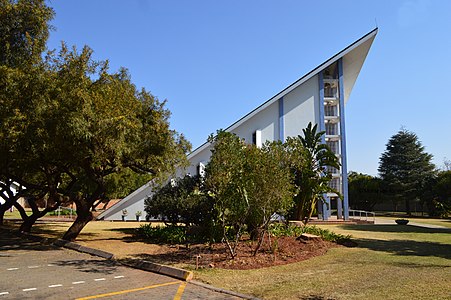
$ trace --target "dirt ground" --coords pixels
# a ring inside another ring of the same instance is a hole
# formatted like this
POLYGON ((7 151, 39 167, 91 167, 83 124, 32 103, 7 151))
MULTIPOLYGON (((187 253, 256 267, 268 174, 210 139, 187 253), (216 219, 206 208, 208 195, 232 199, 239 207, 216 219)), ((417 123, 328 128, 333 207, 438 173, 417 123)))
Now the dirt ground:
MULTIPOLYGON (((339 245, 319 239, 313 240, 298 240, 294 237, 282 237, 277 239, 265 240, 260 249, 254 257, 253 253, 257 242, 245 239, 239 242, 236 251, 237 255, 233 260, 225 243, 185 245, 171 245, 149 244, 143 247, 141 253, 129 253, 121 258, 126 259, 143 259, 159 263, 193 269, 206 268, 238 269, 243 270, 261 268, 298 262, 313 257, 325 254, 331 247, 342 247, 339 245)), ((103 248, 100 244, 96 243, 97 248, 103 248)))

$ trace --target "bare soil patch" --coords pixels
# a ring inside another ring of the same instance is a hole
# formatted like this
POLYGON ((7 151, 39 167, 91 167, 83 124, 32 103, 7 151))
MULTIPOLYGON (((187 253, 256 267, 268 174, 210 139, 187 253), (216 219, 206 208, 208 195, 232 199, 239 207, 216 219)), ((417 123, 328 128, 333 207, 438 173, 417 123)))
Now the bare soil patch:
POLYGON ((129 256, 127 258, 136 258, 168 264, 189 266, 201 268, 215 268, 247 270, 287 264, 302 261, 317 256, 325 254, 327 250, 333 247, 340 247, 339 245, 319 239, 306 241, 298 240, 294 237, 282 237, 275 240, 264 242, 261 248, 255 256, 253 254, 256 245, 255 241, 243 239, 237 246, 237 255, 234 259, 230 259, 230 254, 226 245, 222 243, 218 243, 210 245, 206 244, 167 246, 161 246, 159 253, 142 253, 129 256))

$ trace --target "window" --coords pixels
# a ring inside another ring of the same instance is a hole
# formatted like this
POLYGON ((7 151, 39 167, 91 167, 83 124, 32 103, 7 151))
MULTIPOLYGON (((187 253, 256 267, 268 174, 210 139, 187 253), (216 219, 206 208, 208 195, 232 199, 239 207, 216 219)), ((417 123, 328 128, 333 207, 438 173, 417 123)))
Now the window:
POLYGON ((325 124, 326 130, 326 135, 338 135, 338 124, 334 123, 327 123, 325 124))
POLYGON ((338 86, 336 82, 332 82, 332 83, 327 82, 325 83, 324 84, 324 97, 327 98, 338 98, 338 86))
POLYGON ((200 162, 197 167, 197 172, 200 177, 204 177, 205 175, 205 165, 201 162, 200 162))
POLYGON ((252 138, 252 143, 258 147, 259 148, 263 147, 262 146, 262 137, 261 130, 257 130, 253 133, 252 138))
POLYGON ((325 108, 325 116, 338 116, 338 110, 336 105, 326 105, 325 108))
POLYGON ((338 141, 327 141, 326 143, 327 145, 333 153, 338 154, 339 154, 339 145, 338 141))
POLYGON ((327 168, 327 172, 333 174, 338 174, 339 172, 340 171, 336 168, 328 166, 327 168))
POLYGON ((329 183, 329 187, 335 190, 340 191, 340 179, 338 178, 333 178, 329 183))

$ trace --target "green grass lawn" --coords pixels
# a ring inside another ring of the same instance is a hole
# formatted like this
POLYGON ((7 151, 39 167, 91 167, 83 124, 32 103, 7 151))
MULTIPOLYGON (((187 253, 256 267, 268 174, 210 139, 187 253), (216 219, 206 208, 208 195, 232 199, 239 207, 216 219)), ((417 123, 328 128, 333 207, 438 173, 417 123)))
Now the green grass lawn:
MULTIPOLYGON (((411 226, 389 225, 327 225, 321 226, 341 234, 351 234, 359 246, 355 248, 332 248, 326 255, 298 263, 256 270, 238 271, 234 270, 206 269, 196 273, 197 279, 225 288, 267 299, 451 299, 451 231, 444 229, 430 229, 411 226)), ((437 221, 433 222, 438 225, 448 221, 437 221)))

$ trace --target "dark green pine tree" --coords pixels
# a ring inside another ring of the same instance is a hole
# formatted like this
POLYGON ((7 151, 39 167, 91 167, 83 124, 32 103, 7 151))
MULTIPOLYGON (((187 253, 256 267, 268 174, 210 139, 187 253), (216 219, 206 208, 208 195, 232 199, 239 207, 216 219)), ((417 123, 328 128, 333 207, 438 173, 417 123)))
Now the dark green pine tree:
POLYGON ((385 152, 381 155, 380 159, 379 172, 381 177, 386 184, 393 197, 405 201, 407 215, 411 214, 410 204, 409 200, 421 197, 423 189, 428 178, 435 175, 435 166, 431 163, 432 155, 427 153, 419 140, 416 134, 403 128, 399 132, 391 137, 387 143, 385 152))

